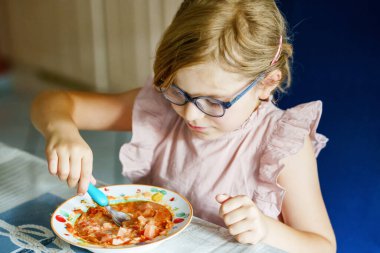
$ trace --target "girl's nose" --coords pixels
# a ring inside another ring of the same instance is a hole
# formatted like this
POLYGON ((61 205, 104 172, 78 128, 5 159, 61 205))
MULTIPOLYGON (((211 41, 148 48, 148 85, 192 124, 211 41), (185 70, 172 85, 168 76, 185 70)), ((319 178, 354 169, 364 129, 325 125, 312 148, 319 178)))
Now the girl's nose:
POLYGON ((193 121, 204 117, 206 115, 196 107, 196 105, 190 102, 188 102, 185 106, 184 104, 184 109, 183 116, 185 120, 189 121, 193 121))

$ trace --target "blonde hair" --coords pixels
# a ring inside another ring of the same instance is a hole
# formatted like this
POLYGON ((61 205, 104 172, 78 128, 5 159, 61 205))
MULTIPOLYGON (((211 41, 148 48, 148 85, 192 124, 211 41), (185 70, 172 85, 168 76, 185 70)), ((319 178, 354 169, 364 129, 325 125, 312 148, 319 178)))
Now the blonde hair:
POLYGON ((292 55, 292 45, 288 43, 286 33, 286 23, 274 0, 185 0, 181 5, 172 22, 163 35, 157 49, 154 65, 154 86, 165 88, 171 84, 177 72, 182 68, 210 61, 217 62, 227 71, 238 73, 253 79, 261 73, 279 69, 282 73, 282 78, 277 88, 282 91, 289 86, 291 81, 290 62, 292 55), (281 35, 283 38, 279 58, 272 66, 271 63, 278 50, 281 35))

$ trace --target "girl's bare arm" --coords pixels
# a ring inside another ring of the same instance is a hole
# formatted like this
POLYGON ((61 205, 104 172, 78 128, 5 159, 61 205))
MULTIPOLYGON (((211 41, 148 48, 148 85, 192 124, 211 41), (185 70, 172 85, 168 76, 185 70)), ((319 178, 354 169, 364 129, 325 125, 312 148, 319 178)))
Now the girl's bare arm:
POLYGON ((53 91, 45 92, 36 97, 32 104, 31 117, 33 123, 40 132, 45 136, 56 126, 63 124, 73 124, 76 128, 86 130, 116 130, 131 131, 132 127, 132 110, 135 99, 140 89, 139 88, 127 92, 115 94, 105 94, 85 92, 77 92, 53 91))
POLYGON ((92 175, 92 169, 93 155, 90 148, 80 135, 79 129, 94 130, 117 130, 132 131, 132 116, 133 104, 140 89, 136 89, 124 93, 116 94, 104 94, 84 92, 45 92, 36 97, 32 104, 31 113, 31 118, 34 125, 44 136, 46 140, 46 154, 49 172, 53 175, 57 175, 62 181, 66 181, 70 187, 75 187, 78 183, 78 194, 86 193, 89 181, 96 182, 92 175))
POLYGON ((268 233, 264 241, 269 244, 285 250, 292 253, 303 252, 315 253, 322 252, 331 253, 336 252, 336 245, 335 236, 326 209, 322 196, 319 184, 316 161, 314 151, 310 139, 306 138, 304 145, 300 152, 293 156, 283 159, 285 167, 279 176, 278 182, 286 191, 282 209, 282 216, 284 223, 266 217, 268 228, 268 233))

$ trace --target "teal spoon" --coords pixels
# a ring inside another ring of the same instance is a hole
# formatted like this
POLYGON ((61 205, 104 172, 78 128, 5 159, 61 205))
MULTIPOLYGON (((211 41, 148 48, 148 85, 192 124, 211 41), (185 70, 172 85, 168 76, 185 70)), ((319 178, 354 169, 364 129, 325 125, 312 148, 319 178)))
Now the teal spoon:
POLYGON ((116 225, 121 226, 123 221, 127 221, 131 219, 130 215, 123 212, 120 212, 115 210, 111 207, 110 207, 108 199, 106 195, 92 184, 90 183, 87 191, 91 197, 98 205, 103 206, 106 208, 110 215, 111 215, 112 219, 116 225))

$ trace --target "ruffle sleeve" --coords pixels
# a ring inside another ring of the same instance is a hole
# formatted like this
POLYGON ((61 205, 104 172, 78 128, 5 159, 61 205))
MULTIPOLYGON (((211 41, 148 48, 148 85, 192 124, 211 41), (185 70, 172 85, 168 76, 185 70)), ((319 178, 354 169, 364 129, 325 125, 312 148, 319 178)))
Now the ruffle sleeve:
POLYGON ((132 138, 130 142, 123 145, 120 150, 119 157, 122 164, 122 172, 123 176, 126 176, 134 182, 138 181, 147 175, 150 171, 155 148, 162 139, 166 131, 168 131, 168 126, 170 106, 166 100, 155 90, 152 83, 152 79, 149 79, 137 96, 134 103, 132 115, 132 138))
POLYGON ((325 147, 328 140, 326 137, 316 132, 320 119, 322 111, 322 101, 318 101, 309 103, 302 104, 284 111, 274 126, 274 129, 265 146, 260 161, 260 167, 258 171, 258 184, 254 195, 254 199, 259 208, 267 215, 276 218, 280 215, 282 202, 286 191, 277 183, 278 176, 284 166, 280 162, 283 158, 294 155, 300 151, 304 144, 305 137, 309 135, 313 145, 316 158, 323 147, 325 147))

